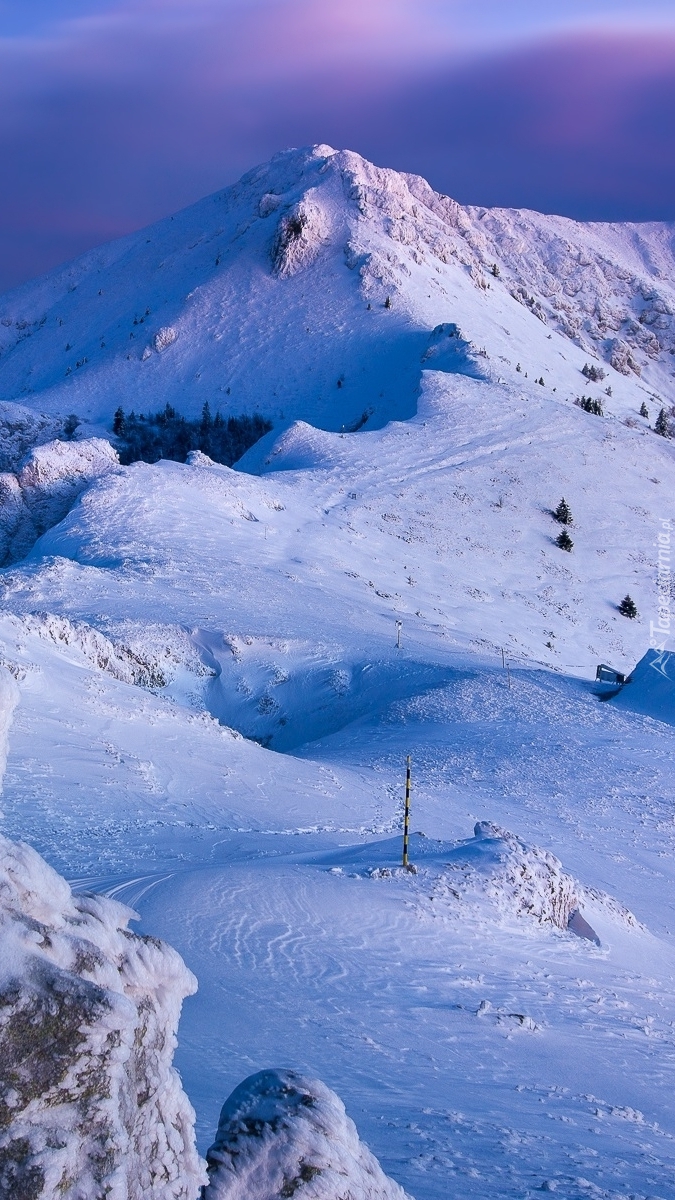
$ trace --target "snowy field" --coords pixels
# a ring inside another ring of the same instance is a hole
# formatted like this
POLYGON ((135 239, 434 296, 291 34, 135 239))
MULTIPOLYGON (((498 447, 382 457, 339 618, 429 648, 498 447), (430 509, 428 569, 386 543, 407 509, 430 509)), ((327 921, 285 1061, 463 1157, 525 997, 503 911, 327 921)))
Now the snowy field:
POLYGON ((658 541, 674 520, 674 445, 651 428, 660 409, 671 405, 673 268, 668 227, 586 227, 536 215, 462 210, 411 181, 325 149, 283 157, 225 194, 6 297, 0 308, 35 325, 0 356, 2 396, 37 414, 35 441, 49 442, 58 418, 73 410, 83 418, 64 486, 50 450, 28 480, 7 449, 3 482, 33 513, 32 534, 0 574, 0 653, 6 710, 14 704, 2 801, 4 835, 27 840, 80 890, 96 889, 135 907, 142 930, 168 940, 200 981, 181 1018, 177 1064, 197 1115, 200 1152, 212 1142, 222 1101, 245 1076, 269 1066, 297 1069, 335 1089, 385 1171, 418 1200, 557 1192, 565 1198, 675 1197, 675 706, 646 716, 642 682, 604 701, 593 679, 600 661, 628 674, 647 650, 658 615, 658 541), (169 400, 193 415, 217 390, 225 413, 259 410, 276 425, 232 470, 209 462, 76 466, 91 436, 107 437, 116 404, 154 409, 169 400), (106 308, 105 347, 65 378, 55 314, 84 338, 98 294, 106 308), (158 296, 160 273, 169 278, 146 355, 128 359, 126 319, 140 314, 139 279, 158 296), (412 874, 399 870, 405 755, 413 762, 412 874), (563 495, 572 509, 572 553, 559 549, 553 511, 563 495), (292 213, 304 214, 295 243, 273 231, 292 213), (581 411, 575 397, 603 397, 604 417, 581 411), (205 232, 207 207, 220 207, 218 234, 205 232), (639 608, 635 621, 617 612, 627 592, 639 608), (592 360, 606 375, 590 385, 581 369, 592 360), (151 339, 170 325, 178 333, 164 347, 151 339), (532 303, 513 293, 529 276, 532 303))

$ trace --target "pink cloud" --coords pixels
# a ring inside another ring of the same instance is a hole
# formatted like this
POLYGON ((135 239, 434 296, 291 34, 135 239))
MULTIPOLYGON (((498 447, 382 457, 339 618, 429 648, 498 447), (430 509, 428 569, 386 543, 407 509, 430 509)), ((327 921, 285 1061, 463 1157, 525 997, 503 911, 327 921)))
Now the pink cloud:
POLYGON ((244 170, 286 145, 324 141, 353 148, 385 164, 426 174, 437 187, 465 201, 514 204, 566 211, 579 216, 675 216, 671 121, 675 108, 675 37, 592 34, 531 43, 492 57, 461 58, 434 20, 435 0, 421 0, 422 21, 410 0, 190 0, 137 0, 102 16, 69 22, 44 41, 0 43, 0 150, 6 182, 0 201, 0 287, 96 243, 159 217, 233 180, 244 170))

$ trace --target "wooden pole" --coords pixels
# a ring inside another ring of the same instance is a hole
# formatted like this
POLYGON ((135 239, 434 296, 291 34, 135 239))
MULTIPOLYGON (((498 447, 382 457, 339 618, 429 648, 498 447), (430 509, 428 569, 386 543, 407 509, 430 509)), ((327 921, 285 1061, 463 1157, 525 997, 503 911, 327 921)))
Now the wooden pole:
POLYGON ((409 754, 406 759, 406 779, 405 798, 404 821, 403 848, 402 864, 405 869, 409 866, 408 852, 409 838, 410 806, 411 778, 411 757, 409 754))

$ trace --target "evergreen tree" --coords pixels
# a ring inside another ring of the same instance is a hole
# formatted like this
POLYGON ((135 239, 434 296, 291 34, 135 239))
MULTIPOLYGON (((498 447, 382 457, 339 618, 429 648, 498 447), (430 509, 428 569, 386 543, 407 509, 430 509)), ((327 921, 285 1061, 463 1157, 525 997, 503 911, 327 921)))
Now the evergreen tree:
POLYGON ((626 617, 630 619, 637 618, 638 612, 636 605, 628 593, 626 595, 618 607, 619 612, 626 617))
POLYGON ((117 435, 122 443, 119 451, 121 460, 125 465, 139 460, 152 463, 165 459, 184 462, 190 450, 200 449, 216 461, 231 466, 261 437, 272 428, 271 423, 259 415, 223 418, 219 412, 212 418, 209 405, 204 406, 201 419, 189 421, 168 404, 157 413, 122 415, 121 431, 117 435))
POLYGON ((491 269, 492 275, 496 278, 500 278, 500 270, 499 266, 495 263, 493 263, 491 269))
POLYGON ((603 369, 592 364, 586 363, 582 369, 582 373, 589 381, 594 382, 602 381, 605 377, 605 373, 603 369))
POLYGON ((661 408, 654 427, 656 433, 669 439, 672 435, 670 424, 665 408, 661 408))
POLYGON ((585 411, 603 417, 604 413, 602 402, 600 399, 593 399, 589 396, 582 396, 576 399, 574 403, 585 411))
POLYGON ((562 530, 556 540, 556 544, 559 548, 568 552, 571 552, 574 543, 573 542, 566 530, 562 530))
POLYGON ((207 455, 211 455, 211 445, 212 419, 208 400, 203 405, 200 427, 200 440, 199 449, 207 455))
POLYGON ((554 513, 555 518, 560 524, 568 525, 572 523, 572 513, 567 503, 563 497, 559 503, 554 513))
POLYGON ((645 418, 649 419, 649 411, 647 407, 645 402, 643 400, 641 407, 639 411, 639 415, 645 418))
POLYGON ((80 423, 80 421, 76 414, 70 414, 66 419, 63 426, 64 435, 68 440, 72 440, 75 432, 80 423))
POLYGON ((114 413, 112 428, 113 433, 117 436, 121 436, 124 434, 125 426, 125 420, 124 411, 120 405, 114 413))
POLYGON ((387 296, 385 301, 384 306, 387 309, 391 309, 392 305, 390 296, 387 296))

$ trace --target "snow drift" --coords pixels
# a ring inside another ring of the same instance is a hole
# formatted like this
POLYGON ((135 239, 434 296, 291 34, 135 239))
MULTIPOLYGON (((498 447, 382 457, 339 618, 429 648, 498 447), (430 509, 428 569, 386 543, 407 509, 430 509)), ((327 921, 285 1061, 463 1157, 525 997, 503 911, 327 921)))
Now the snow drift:
POLYGON ((270 1200, 297 1195, 299 1200, 334 1200, 339 1196, 351 1200, 407 1200, 404 1190, 384 1174, 377 1160, 362 1142, 340 1099, 326 1085, 289 1070, 268 1070, 252 1075, 235 1089, 222 1108, 216 1140, 206 1155, 210 1181, 203 1193, 205 1200, 270 1200))
POLYGON ((613 705, 649 716, 660 721, 675 725, 675 653, 651 648, 641 659, 622 688, 610 701, 613 705))
POLYGON ((204 1177, 193 1133, 194 1113, 172 1065, 176 1029, 183 998, 196 990, 196 981, 175 951, 155 938, 134 935, 127 927, 133 911, 113 901, 95 895, 73 895, 68 884, 27 845, 0 838, 0 933, 3 949, 0 977, 0 1058, 3 1066, 0 1099, 0 1194, 39 1200, 72 1200, 105 1195, 115 1200, 193 1200, 204 1177))

